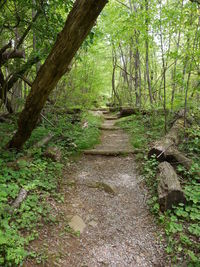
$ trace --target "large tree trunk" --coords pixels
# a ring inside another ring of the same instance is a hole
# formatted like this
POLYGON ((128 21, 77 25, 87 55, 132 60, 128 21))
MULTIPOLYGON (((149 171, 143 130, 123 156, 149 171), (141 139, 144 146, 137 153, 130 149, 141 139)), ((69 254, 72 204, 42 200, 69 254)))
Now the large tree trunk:
POLYGON ((68 70, 70 63, 74 56, 93 26, 98 16, 108 1, 109 0, 77 0, 74 5, 68 17, 62 32, 58 34, 57 40, 45 62, 40 69, 36 78, 33 84, 29 95, 26 102, 25 107, 20 116, 18 123, 18 130, 8 145, 9 148, 20 149, 30 136, 37 123, 40 113, 50 93, 54 88, 59 80, 68 70))

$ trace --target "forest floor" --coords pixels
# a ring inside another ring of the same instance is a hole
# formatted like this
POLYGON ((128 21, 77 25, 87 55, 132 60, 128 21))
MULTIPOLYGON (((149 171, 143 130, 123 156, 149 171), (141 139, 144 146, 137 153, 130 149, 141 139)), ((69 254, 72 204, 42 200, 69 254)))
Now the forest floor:
POLYGON ((46 225, 39 232, 39 238, 31 243, 31 249, 35 250, 41 257, 37 264, 33 259, 27 259, 24 264, 23 267, 40 266, 54 266, 73 267, 86 266, 90 267, 101 266, 139 266, 143 267, 156 266, 168 266, 167 259, 165 252, 165 244, 162 229, 157 225, 153 216, 149 211, 147 204, 147 199, 149 194, 145 186, 144 179, 137 172, 136 164, 129 139, 128 134, 119 129, 115 126, 116 118, 106 118, 102 127, 101 143, 97 145, 94 149, 86 153, 79 159, 71 162, 70 166, 66 166, 60 187, 64 197, 62 203, 58 203, 53 200, 49 200, 53 209, 54 215, 57 219, 56 223, 52 225, 46 225), (112 153, 108 156, 108 151, 114 151, 116 155, 111 155, 112 153))

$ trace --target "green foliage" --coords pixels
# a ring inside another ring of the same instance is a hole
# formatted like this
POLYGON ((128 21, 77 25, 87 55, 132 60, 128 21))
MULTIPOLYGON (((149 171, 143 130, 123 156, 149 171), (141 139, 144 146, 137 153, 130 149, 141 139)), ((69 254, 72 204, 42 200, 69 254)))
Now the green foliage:
POLYGON ((181 149, 187 153, 187 154, 192 156, 195 160, 195 161, 197 160, 200 153, 200 126, 197 124, 193 124, 193 126, 189 128, 186 129, 186 134, 187 138, 184 140, 183 144, 180 145, 180 149, 181 149))
MULTIPOLYGON (((175 265, 179 266, 179 262, 184 259, 188 266, 199 266, 200 250, 199 240, 200 234, 200 201, 199 178, 199 172, 200 160, 199 156, 200 150, 200 143, 199 126, 194 123, 192 127, 186 129, 184 137, 182 136, 183 141, 179 148, 193 159, 194 163, 188 172, 182 165, 177 166, 178 173, 184 178, 183 183, 183 187, 187 202, 186 204, 180 204, 172 209, 172 211, 168 211, 163 214, 160 212, 157 193, 157 184, 156 175, 158 163, 155 157, 148 159, 144 156, 139 156, 139 161, 143 160, 140 169, 146 179, 145 180, 151 194, 151 197, 148 202, 151 212, 157 217, 159 223, 163 225, 166 233, 167 241, 167 246, 166 251, 170 256, 175 265)), ((154 115, 152 112, 152 115, 146 116, 139 115, 134 115, 121 119, 119 123, 120 126, 130 133, 132 144, 134 148, 140 148, 146 154, 153 141, 161 138, 164 134, 163 130, 164 122, 162 115, 154 115)), ((198 121, 198 115, 195 114, 192 119, 194 121, 198 121)), ((169 123, 171 120, 171 116, 168 116, 169 123)))
POLYGON ((1 182, 0 195, 0 199, 1 207, 0 211, 2 219, 0 223, 0 245, 1 263, 5 266, 18 266, 28 254, 24 247, 33 237, 34 230, 41 219, 48 215, 49 210, 45 204, 44 199, 47 192, 52 193, 56 190, 58 181, 57 177, 61 174, 61 166, 63 165, 49 161, 34 155, 34 157, 31 162, 19 159, 12 167, 9 164, 12 159, 12 154, 10 158, 6 156, 1 162, 0 178, 1 182), (29 191, 28 196, 25 201, 21 204, 20 208, 11 213, 10 205, 17 196, 21 187, 29 191), (25 229, 28 233, 28 237, 24 238, 20 231, 25 229))
POLYGON ((137 148, 148 149, 148 144, 162 136, 164 133, 164 120, 163 115, 156 115, 152 110, 152 115, 145 115, 137 114, 139 115, 134 115, 120 119, 120 121, 118 125, 127 131, 128 131, 131 137, 131 142, 134 148, 137 148))
MULTIPOLYGON (((97 127, 101 124, 101 119, 90 114, 84 113, 79 116, 74 123, 74 119, 73 115, 62 115, 52 114, 49 118, 54 123, 55 128, 44 122, 40 126, 36 128, 26 146, 25 150, 17 154, 13 152, 4 150, 3 147, 8 140, 15 126, 15 123, 12 124, 0 123, 0 127, 2 135, 0 137, 1 141, 0 170, 0 214, 1 218, 0 223, 0 265, 5 267, 10 266, 19 266, 23 261, 25 257, 30 256, 35 257, 37 262, 45 262, 45 255, 36 255, 26 250, 28 243, 37 237, 37 229, 42 221, 54 224, 55 218, 51 216, 51 210, 48 204, 48 198, 52 197, 59 202, 63 200, 63 196, 59 192, 59 184, 63 166, 63 163, 54 162, 44 157, 43 152, 45 148, 32 148, 32 146, 51 131, 55 134, 54 138, 49 145, 56 145, 62 150, 64 160, 67 161, 68 156, 79 152, 87 148, 91 147, 98 142, 100 132, 97 127), (17 210, 12 210, 11 205, 18 195, 21 188, 28 190, 28 195, 17 210)), ((80 233, 72 233, 78 237, 80 233)))

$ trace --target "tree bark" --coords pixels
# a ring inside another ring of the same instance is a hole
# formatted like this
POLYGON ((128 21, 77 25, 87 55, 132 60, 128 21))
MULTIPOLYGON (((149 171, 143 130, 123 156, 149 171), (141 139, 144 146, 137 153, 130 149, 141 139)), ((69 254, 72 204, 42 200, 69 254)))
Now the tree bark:
MULTIPOLYGON (((173 111, 173 107, 175 95, 175 93, 177 81, 176 75, 177 69, 178 55, 180 46, 181 34, 181 30, 179 26, 178 35, 177 45, 176 48, 177 56, 175 60, 174 68, 172 78, 173 78, 172 83, 172 89, 171 104, 171 111, 173 111)), ((184 0, 182 0, 181 7, 181 16, 182 14, 183 7, 184 1, 184 0)))
POLYGON ((25 107, 20 116, 18 123, 18 130, 8 145, 9 148, 20 149, 30 136, 37 123, 40 114, 50 93, 54 88, 59 80, 68 70, 70 63, 86 37, 92 28, 98 16, 108 1, 109 0, 77 0, 74 5, 67 19, 63 30, 59 33, 56 41, 48 57, 45 62, 41 67, 35 80, 33 83, 31 90, 26 102, 25 107))
POLYGON ((146 20, 145 18, 146 30, 146 36, 145 43, 146 55, 145 59, 146 63, 146 75, 148 87, 149 95, 150 104, 152 105, 153 104, 153 100, 151 84, 150 76, 149 71, 149 17, 148 19, 149 13, 149 5, 148 0, 145 0, 146 20))
POLYGON ((166 161, 173 165, 174 166, 176 166, 180 164, 184 166, 186 170, 190 170, 191 166, 192 166, 193 162, 192 160, 188 158, 182 153, 175 148, 169 148, 169 150, 167 150, 165 154, 166 158, 166 161))
POLYGON ((121 100, 117 92, 117 89, 115 85, 115 76, 117 64, 117 58, 114 46, 112 52, 113 56, 112 54, 113 61, 113 65, 112 78, 112 88, 114 99, 114 104, 116 104, 116 101, 115 100, 117 99, 119 105, 121 105, 121 100))
POLYGON ((177 205, 179 203, 185 203, 185 199, 183 191, 182 191, 180 183, 177 175, 175 171, 171 165, 167 162, 162 162, 158 167, 158 173, 157 177, 158 183, 158 195, 160 207, 161 211, 166 211, 167 209, 171 209, 173 205, 177 205))
POLYGON ((167 135, 164 136, 160 141, 156 142, 152 148, 150 150, 148 155, 149 159, 152 155, 156 155, 158 160, 161 161, 162 161, 166 160, 168 151, 174 147, 175 146, 179 144, 180 140, 180 133, 184 128, 184 120, 185 119, 181 118, 177 120, 176 121, 170 130, 167 135))

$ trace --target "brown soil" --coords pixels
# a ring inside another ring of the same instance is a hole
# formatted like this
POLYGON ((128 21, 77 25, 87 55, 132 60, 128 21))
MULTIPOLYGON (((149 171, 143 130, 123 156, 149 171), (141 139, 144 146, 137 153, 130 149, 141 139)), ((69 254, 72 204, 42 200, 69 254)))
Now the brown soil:
MULTIPOLYGON (((133 155, 113 157, 109 157, 100 155, 93 156, 85 155, 78 161, 65 170, 62 186, 62 191, 64 195, 64 203, 60 204, 52 202, 53 209, 58 218, 58 224, 44 226, 40 232, 39 239, 32 243, 32 248, 39 252, 44 252, 48 257, 45 263, 37 264, 31 260, 27 260, 24 266, 28 267, 37 266, 43 266, 82 267, 80 266, 96 267, 100 266, 121 267, 131 266, 133 267, 168 266, 162 240, 162 231, 155 223, 153 217, 149 212, 146 202, 148 198, 148 192, 144 185, 144 179, 137 174, 135 161, 133 155), (84 232, 78 237, 66 231, 66 226, 73 215, 77 215, 82 218, 86 225, 84 232), (100 183, 104 183, 109 186, 114 190, 115 194, 111 194, 100 188, 88 185, 95 182, 100 183)), ((127 136, 122 130, 117 131, 103 131, 101 145, 97 145, 97 149, 131 149, 127 136)), ((111 128, 117 120, 110 120, 105 123, 111 128)))

